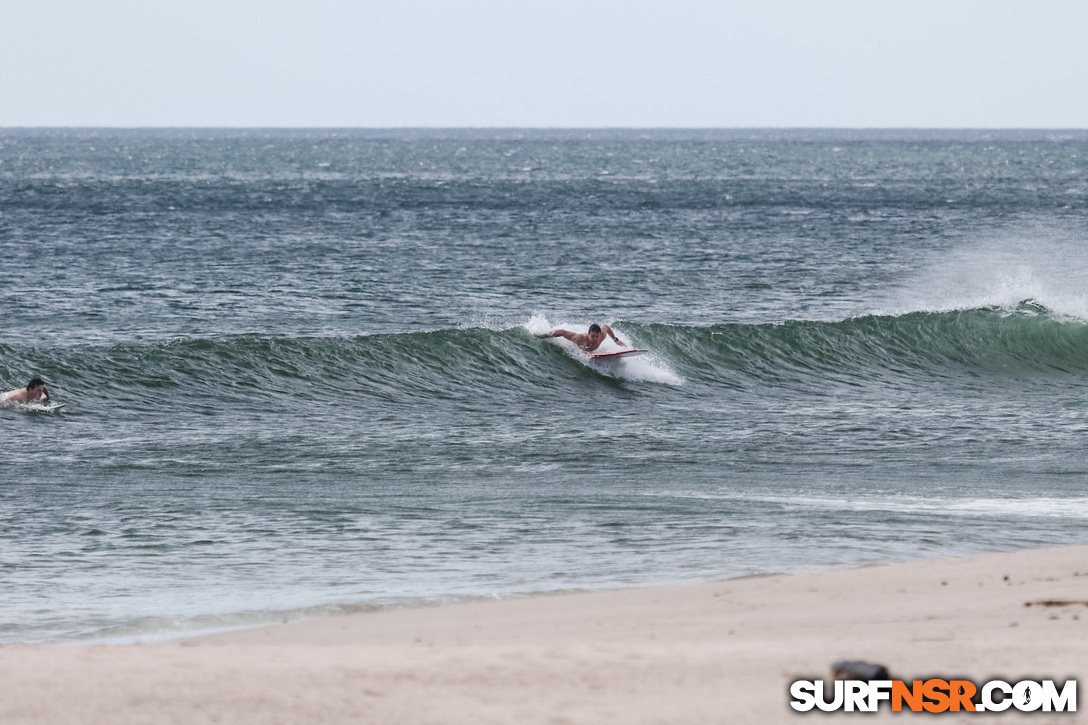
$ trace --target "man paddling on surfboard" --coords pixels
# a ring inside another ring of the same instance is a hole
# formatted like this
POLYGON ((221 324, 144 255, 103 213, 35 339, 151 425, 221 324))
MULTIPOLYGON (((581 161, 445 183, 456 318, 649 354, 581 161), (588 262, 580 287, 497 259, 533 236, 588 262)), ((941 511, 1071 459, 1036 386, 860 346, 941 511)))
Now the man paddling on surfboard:
POLYGON ((49 395, 44 383, 41 378, 35 377, 28 384, 26 388, 13 390, 0 393, 0 404, 20 403, 25 404, 37 401, 46 402, 50 400, 49 395))
POLYGON ((535 335, 539 338, 547 338, 562 337, 569 340, 586 352, 593 352, 605 341, 606 335, 623 348, 627 345, 619 339, 608 325, 591 324, 588 333, 575 333, 562 329, 557 329, 549 333, 535 335))

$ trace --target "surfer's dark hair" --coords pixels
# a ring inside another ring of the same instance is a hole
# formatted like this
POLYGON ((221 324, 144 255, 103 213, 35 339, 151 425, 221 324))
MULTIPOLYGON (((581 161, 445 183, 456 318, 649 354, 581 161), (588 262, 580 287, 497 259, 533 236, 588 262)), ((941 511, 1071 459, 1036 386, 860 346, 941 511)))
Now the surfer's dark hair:
POLYGON ((601 328, 598 324, 594 323, 589 328, 589 332, 602 332, 601 328))
POLYGON ((45 385, 42 379, 38 377, 34 377, 36 378, 31 379, 27 386, 27 390, 30 390, 40 386, 44 386, 45 385))

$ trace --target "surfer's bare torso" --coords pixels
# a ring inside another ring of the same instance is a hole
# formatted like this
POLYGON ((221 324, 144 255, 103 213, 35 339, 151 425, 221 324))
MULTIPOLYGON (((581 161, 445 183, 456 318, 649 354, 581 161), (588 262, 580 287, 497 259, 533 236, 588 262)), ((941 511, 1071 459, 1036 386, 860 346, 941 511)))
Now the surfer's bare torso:
POLYGON ((39 378, 34 378, 26 388, 18 389, 4 392, 0 392, 0 404, 10 405, 16 403, 27 404, 33 402, 48 402, 50 399, 48 392, 44 384, 39 378))
POLYGON ((569 340, 586 352, 596 351, 608 336, 623 348, 627 345, 619 339, 608 325, 595 325, 590 326, 589 333, 576 333, 562 329, 557 329, 552 332, 536 336, 541 338, 562 337, 569 340))

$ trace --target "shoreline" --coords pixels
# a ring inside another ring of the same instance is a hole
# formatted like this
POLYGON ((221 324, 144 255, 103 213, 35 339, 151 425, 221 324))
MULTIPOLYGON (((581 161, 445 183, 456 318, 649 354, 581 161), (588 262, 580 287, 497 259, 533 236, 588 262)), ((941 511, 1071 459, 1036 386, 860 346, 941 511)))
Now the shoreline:
MULTIPOLYGON (((608 584, 597 587, 574 587, 559 589, 521 590, 509 592, 449 595, 440 594, 396 599, 334 602, 281 610, 255 610, 223 615, 197 615, 189 619, 191 623, 206 619, 237 619, 235 623, 202 625, 190 624, 169 628, 156 628, 128 633, 102 634, 98 633, 27 640, 0 641, 0 646, 125 646, 175 643, 184 640, 195 640, 249 630, 281 627, 348 617, 371 615, 385 612, 408 611, 543 598, 561 597, 622 591, 663 589, 725 583, 757 579, 814 575, 833 572, 940 560, 936 559, 908 559, 856 564, 838 564, 830 568, 813 568, 797 572, 781 571, 741 574, 720 579, 700 579, 689 577, 673 580, 608 584)), ((114 625, 108 630, 125 630, 128 625, 114 625)))
MULTIPOLYGON (((1088 631, 1088 545, 850 568, 807 574, 753 576, 707 583, 569 593, 427 607, 380 610, 140 644, 12 644, 0 646, 0 723, 150 722, 311 723, 759 723, 806 717, 789 709, 788 685, 794 679, 828 679, 832 661, 861 660, 886 665, 893 678, 960 677, 973 680, 1078 677, 1088 671, 1088 650, 1081 643, 1088 631)), ((1044 717, 1079 722, 1082 714, 1023 715, 1009 712, 1002 721, 1044 717)), ((884 708, 875 718, 910 717, 884 708)), ((956 722, 970 715, 946 714, 941 721, 956 722)))

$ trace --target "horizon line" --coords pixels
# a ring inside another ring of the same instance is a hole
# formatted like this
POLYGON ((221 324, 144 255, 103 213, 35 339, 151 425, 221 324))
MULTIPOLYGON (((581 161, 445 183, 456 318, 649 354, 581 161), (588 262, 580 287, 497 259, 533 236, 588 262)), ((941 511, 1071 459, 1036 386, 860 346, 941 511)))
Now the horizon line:
POLYGON ((413 131, 472 130, 539 131, 762 131, 766 130, 789 131, 1088 131, 1088 126, 880 126, 806 126, 802 125, 732 126, 657 126, 591 125, 584 126, 548 125, 406 125, 399 126, 379 125, 229 125, 92 125, 47 124, 43 125, 0 125, 0 131, 15 130, 324 130, 381 131, 396 130, 413 131))

